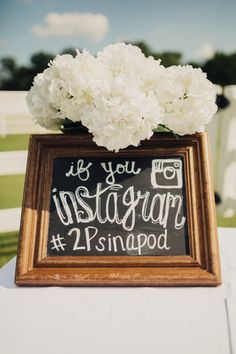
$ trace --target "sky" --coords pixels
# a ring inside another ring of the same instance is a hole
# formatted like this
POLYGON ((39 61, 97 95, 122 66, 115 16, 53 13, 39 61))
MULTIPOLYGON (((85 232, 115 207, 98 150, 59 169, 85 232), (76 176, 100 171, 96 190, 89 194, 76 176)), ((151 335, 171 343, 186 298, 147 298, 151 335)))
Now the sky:
POLYGON ((30 55, 38 51, 44 51, 56 54, 68 47, 86 49, 95 54, 108 44, 120 41, 145 41, 155 52, 170 51, 182 51, 184 61, 194 60, 199 62, 213 56, 215 51, 219 50, 228 53, 236 51, 236 0, 230 0, 138 0, 28 0, 0 0, 0 58, 4 56, 13 56, 21 65, 29 62, 30 55))

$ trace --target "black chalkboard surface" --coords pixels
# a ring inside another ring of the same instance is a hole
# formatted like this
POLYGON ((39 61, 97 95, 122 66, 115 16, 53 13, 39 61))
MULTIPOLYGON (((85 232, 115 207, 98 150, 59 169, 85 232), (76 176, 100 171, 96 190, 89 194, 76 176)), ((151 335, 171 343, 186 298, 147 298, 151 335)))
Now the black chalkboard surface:
POLYGON ((185 183, 184 178, 184 162, 182 156, 175 156, 167 157, 163 156, 147 157, 120 157, 118 153, 116 158, 88 157, 78 157, 54 158, 53 163, 53 172, 51 188, 49 225, 47 249, 48 256, 151 256, 184 255, 189 255, 185 183))

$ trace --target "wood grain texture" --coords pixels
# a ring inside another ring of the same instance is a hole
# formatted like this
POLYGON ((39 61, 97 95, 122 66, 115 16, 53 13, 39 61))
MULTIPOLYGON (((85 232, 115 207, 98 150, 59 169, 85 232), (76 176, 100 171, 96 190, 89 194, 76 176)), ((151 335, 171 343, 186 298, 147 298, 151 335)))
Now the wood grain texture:
POLYGON ((208 142, 206 133, 182 137, 178 139, 167 133, 157 133, 149 140, 143 141, 138 148, 129 147, 116 154, 96 145, 92 140, 92 135, 84 133, 79 135, 65 135, 59 134, 35 135, 31 136, 29 150, 25 183, 15 281, 17 285, 46 286, 50 285, 73 286, 218 286, 221 282, 219 254, 213 184, 211 175, 208 142), (190 252, 189 256, 82 256, 64 256, 57 257, 47 256, 47 244, 53 159, 60 157, 105 157, 114 158, 118 156, 123 157, 181 156, 184 160, 184 168, 186 195, 188 232, 190 252))

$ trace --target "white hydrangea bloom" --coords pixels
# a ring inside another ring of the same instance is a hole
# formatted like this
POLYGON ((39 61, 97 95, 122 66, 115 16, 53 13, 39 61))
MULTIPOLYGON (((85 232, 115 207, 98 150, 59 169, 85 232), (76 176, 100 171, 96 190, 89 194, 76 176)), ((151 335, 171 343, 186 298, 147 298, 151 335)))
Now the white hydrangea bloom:
POLYGON ((137 47, 130 44, 120 43, 109 45, 100 52, 98 52, 97 58, 99 62, 103 63, 110 70, 113 77, 117 77, 120 74, 126 75, 133 76, 139 75, 138 71, 146 61, 146 59, 140 48, 137 47))
POLYGON ((26 98, 30 113, 34 116, 33 117, 34 121, 43 127, 52 130, 58 130, 60 125, 61 125, 62 119, 58 118, 57 115, 58 111, 57 108, 52 105, 50 101, 50 85, 51 85, 50 81, 46 80, 43 73, 36 75, 34 83, 26 98))
POLYGON ((160 60, 154 60, 154 58, 150 56, 151 57, 146 58, 139 47, 130 44, 120 43, 109 45, 102 50, 102 51, 98 53, 97 58, 100 62, 104 64, 110 71, 112 77, 116 79, 120 77, 125 79, 127 83, 134 80, 140 85, 140 89, 148 94, 154 87, 156 83, 160 78, 163 71, 165 69, 164 66, 160 65, 160 60))
POLYGON ((61 110, 64 115, 69 119, 73 121, 80 121, 82 115, 86 113, 90 109, 92 109, 94 96, 100 93, 101 90, 108 91, 110 77, 109 72, 106 67, 99 62, 99 61, 86 51, 82 53, 78 52, 76 57, 75 62, 71 70, 70 76, 65 79, 66 90, 70 93, 70 99, 65 100, 61 102, 61 110))
POLYGON ((148 139, 153 135, 153 129, 157 127, 160 122, 159 104, 154 95, 150 94, 147 96, 134 85, 135 84, 127 86, 127 82, 125 80, 115 84, 111 92, 108 96, 98 95, 94 98, 94 109, 82 117, 82 122, 89 130, 93 134, 95 143, 100 146, 104 146, 109 150, 113 150, 117 151, 130 145, 137 146, 141 140, 148 139))
POLYGON ((215 86, 206 78, 206 74, 200 69, 195 69, 189 65, 184 66, 173 66, 166 68, 163 74, 163 79, 157 82, 155 89, 157 96, 161 106, 162 117, 164 125, 170 129, 175 133, 180 135, 191 134, 198 132, 203 132, 205 129, 205 125, 210 121, 217 110, 217 107, 215 103, 216 93, 215 86))
POLYGON ((122 43, 118 43, 106 47, 95 57, 85 51, 77 53, 75 58, 70 55, 62 55, 55 58, 44 72, 36 76, 32 87, 27 97, 28 106, 36 122, 49 129, 58 129, 66 117, 75 122, 81 121, 93 135, 97 145, 104 146, 108 149, 117 151, 130 145, 136 146, 144 139, 149 139, 160 122, 177 134, 183 135, 203 131, 217 109, 215 102, 215 88, 207 79, 200 69, 194 69, 190 66, 173 66, 166 69, 160 63, 152 57, 146 58, 138 47, 122 43))
POLYGON ((159 102, 153 92, 154 83, 158 76, 160 63, 151 57, 147 59, 138 47, 129 44, 117 43, 106 47, 103 51, 99 52, 97 57, 98 61, 108 68, 110 72, 111 78, 109 82, 109 93, 102 92, 96 97, 94 97, 94 109, 82 118, 82 122, 94 136, 94 141, 100 146, 104 146, 111 150, 117 151, 130 145, 136 146, 144 139, 149 139, 160 122, 160 115, 159 102))
POLYGON ((93 56, 86 52, 82 53, 78 53, 76 59, 69 55, 65 55, 57 56, 52 62, 49 68, 35 77, 33 86, 28 94, 27 101, 30 111, 33 115, 36 122, 45 127, 54 126, 56 121, 61 123, 65 118, 75 121, 80 121, 81 116, 88 106, 92 105, 93 100, 93 96, 100 87, 107 87, 107 76, 108 72, 93 56))

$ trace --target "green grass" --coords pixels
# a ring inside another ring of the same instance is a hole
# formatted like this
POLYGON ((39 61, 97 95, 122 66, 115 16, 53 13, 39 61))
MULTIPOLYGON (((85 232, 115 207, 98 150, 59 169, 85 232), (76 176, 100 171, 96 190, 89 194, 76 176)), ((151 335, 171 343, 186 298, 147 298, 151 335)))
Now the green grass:
POLYGON ((18 230, 17 232, 3 233, 0 234, 0 267, 1 267, 16 255, 17 250, 18 234, 18 230))
POLYGON ((218 214, 217 219, 217 223, 218 227, 236 227, 236 216, 230 218, 226 218, 222 216, 219 216, 218 214))
POLYGON ((30 135, 26 134, 21 134, 19 135, 8 135, 5 137, 0 137, 0 152, 7 151, 11 151, 28 150, 28 144, 30 135))
POLYGON ((24 180, 25 176, 23 175, 10 175, 8 176, 0 176, 0 209, 3 209, 20 207, 22 203, 24 180))

